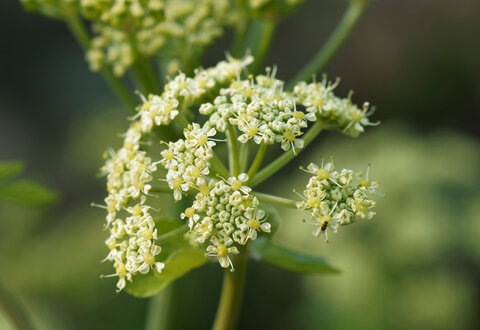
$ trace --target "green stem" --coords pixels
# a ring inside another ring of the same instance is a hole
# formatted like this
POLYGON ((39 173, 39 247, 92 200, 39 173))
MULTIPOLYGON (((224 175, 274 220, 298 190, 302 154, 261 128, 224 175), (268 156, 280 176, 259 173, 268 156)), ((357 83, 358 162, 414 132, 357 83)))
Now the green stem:
POLYGON ((242 173, 246 172, 249 158, 249 144, 247 143, 241 143, 240 148, 239 156, 240 166, 240 172, 242 173))
POLYGON ((275 20, 268 20, 261 21, 261 27, 260 38, 257 45, 253 55, 254 55, 255 61, 252 66, 251 70, 254 75, 260 70, 263 65, 264 61, 269 49, 276 30, 277 24, 275 20))
POLYGON ((187 224, 185 224, 169 232, 158 237, 156 242, 159 243, 165 242, 166 241, 170 239, 186 232, 190 229, 189 228, 187 224))
POLYGON ((293 151, 288 151, 284 153, 255 175, 252 179, 250 186, 252 188, 256 186, 274 174, 304 150, 315 138, 323 129, 325 127, 319 118, 316 122, 303 137, 304 142, 304 146, 301 150, 298 147, 296 155, 293 151))
POLYGON ((236 268, 235 271, 225 270, 223 283, 220 300, 212 330, 233 330, 236 326, 239 314, 243 296, 243 291, 245 280, 245 276, 247 264, 247 255, 246 251, 241 251, 237 258, 235 258, 234 263, 236 268))
POLYGON ((170 328, 168 323, 169 319, 170 305, 171 298, 173 294, 173 284, 170 284, 158 294, 150 298, 148 303, 147 310, 145 325, 144 330, 166 330, 170 328))
POLYGON ((281 207, 297 209, 296 203, 297 202, 292 200, 263 193, 255 192, 251 193, 257 197, 259 201, 268 204, 281 207))
MULTIPOLYGON (((116 95, 124 104, 130 110, 134 111, 137 104, 133 96, 125 86, 121 80, 115 77, 109 68, 103 67, 99 72, 107 83, 111 89, 116 95)), ((79 44, 86 51, 88 50, 90 43, 90 37, 86 28, 82 20, 76 15, 73 14, 66 17, 65 20, 69 28, 79 44)))
POLYGON ((228 129, 227 133, 228 140, 227 140, 229 152, 229 163, 230 175, 235 176, 239 174, 239 168, 240 164, 239 161, 239 157, 236 133, 234 127, 232 125, 228 125, 228 129))
POLYGON ((350 34, 364 11, 368 2, 367 0, 351 0, 346 12, 326 43, 317 53, 314 57, 293 79, 287 86, 287 90, 292 88, 299 81, 307 80, 311 79, 312 75, 319 73, 332 58, 334 56, 350 34))
POLYGON ((212 159, 211 158, 211 163, 215 170, 219 174, 226 178, 228 178, 229 174, 229 172, 225 165, 223 163, 215 153, 214 152, 212 159))
POLYGON ((265 155, 268 145, 264 143, 261 143, 254 160, 250 168, 247 173, 250 178, 254 178, 253 177, 260 167, 265 155))

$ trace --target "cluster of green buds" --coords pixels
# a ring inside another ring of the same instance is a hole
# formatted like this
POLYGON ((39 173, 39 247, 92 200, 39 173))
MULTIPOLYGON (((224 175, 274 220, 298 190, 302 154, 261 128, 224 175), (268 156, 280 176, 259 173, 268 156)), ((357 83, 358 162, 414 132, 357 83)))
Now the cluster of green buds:
MULTIPOLYGON (((336 130, 351 136, 358 136, 371 122, 367 119, 371 112, 352 103, 350 98, 343 99, 334 95, 333 91, 336 85, 328 82, 299 83, 290 91, 284 91, 284 82, 275 78, 276 70, 267 68, 265 75, 249 76, 245 68, 254 61, 250 55, 242 59, 229 58, 212 68, 195 70, 191 78, 181 72, 169 81, 160 95, 151 94, 143 98, 124 137, 123 145, 119 150, 106 152, 106 162, 101 171, 107 176, 106 227, 110 234, 106 244, 110 251, 106 259, 112 261, 119 279, 117 285, 120 290, 139 273, 160 272, 169 264, 157 259, 161 249, 157 240, 163 233, 156 227, 153 212, 157 212, 149 201, 158 192, 168 192, 179 205, 186 205, 179 211, 178 220, 185 222, 185 238, 195 248, 204 249, 205 255, 216 259, 222 267, 234 270, 234 255, 242 253, 249 242, 256 240, 259 235, 271 234, 272 225, 266 215, 265 207, 273 198, 265 198, 266 194, 256 193, 253 188, 280 169, 276 160, 260 170, 267 147, 277 144, 282 153, 280 161, 292 159, 324 129, 336 130), (155 127, 183 126, 181 138, 166 142, 157 137, 155 127), (166 147, 158 155, 148 154, 144 147, 157 142, 166 147), (225 143, 228 149, 229 170, 219 156, 225 143), (257 149, 256 156, 248 167, 248 153, 257 149)), ((299 203, 289 199, 289 206, 309 211, 314 225, 313 236, 318 236, 341 225, 352 223, 357 218, 371 218, 375 213, 371 210, 376 203, 368 197, 376 193, 378 182, 371 182, 368 176, 348 170, 334 171, 332 161, 319 167, 311 163, 305 170, 312 175, 299 203)))

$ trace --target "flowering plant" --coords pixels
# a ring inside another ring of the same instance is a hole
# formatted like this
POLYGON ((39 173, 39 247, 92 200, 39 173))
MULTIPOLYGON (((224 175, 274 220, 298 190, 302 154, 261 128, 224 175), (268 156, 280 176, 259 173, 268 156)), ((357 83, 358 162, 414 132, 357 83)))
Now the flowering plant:
POLYGON ((107 211, 105 230, 110 234, 105 242, 109 251, 105 260, 113 263, 114 273, 104 277, 116 277, 118 291, 124 290, 138 297, 152 296, 189 271, 211 260, 217 261, 225 271, 224 287, 214 327, 218 329, 234 328, 248 257, 255 256, 278 267, 301 272, 332 273, 337 271, 322 259, 285 248, 272 240, 280 221, 274 207, 298 208, 299 226, 310 226, 314 237, 322 237, 328 243, 328 232, 337 232, 338 228, 375 215, 373 196, 378 195, 379 182, 370 180, 369 171, 335 170, 332 159, 301 167, 297 174, 307 173, 309 177, 301 191, 286 192, 282 197, 256 191, 259 185, 274 175, 301 153, 323 130, 332 130, 356 138, 369 126, 378 125, 369 119, 374 110, 367 101, 359 107, 349 97, 343 98, 333 93, 339 81, 329 82, 325 76, 320 80, 304 81, 323 68, 356 23, 368 2, 361 0, 352 0, 343 19, 325 47, 288 85, 276 77, 277 68, 265 68, 265 74, 258 74, 278 21, 298 6, 301 1, 284 0, 244 1, 181 0, 22 0, 26 7, 65 21, 86 50, 86 58, 92 70, 99 71, 127 106, 135 111, 120 148, 107 150, 101 171, 107 179, 105 205, 98 205, 107 211), (201 53, 228 27, 232 27, 238 36, 231 53, 248 55, 227 58, 209 69, 198 66, 201 53), (137 81, 141 103, 138 107, 127 86, 137 81), (168 74, 167 80, 158 79, 158 68, 168 74), (247 34, 262 37, 252 44, 247 34))

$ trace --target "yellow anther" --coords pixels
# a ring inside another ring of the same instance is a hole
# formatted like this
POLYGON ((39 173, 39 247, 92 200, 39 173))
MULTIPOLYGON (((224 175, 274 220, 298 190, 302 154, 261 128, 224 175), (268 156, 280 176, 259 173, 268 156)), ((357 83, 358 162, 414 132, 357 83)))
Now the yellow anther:
POLYGON ((137 180, 134 185, 134 187, 138 190, 142 190, 144 187, 145 183, 143 181, 139 180, 137 180))

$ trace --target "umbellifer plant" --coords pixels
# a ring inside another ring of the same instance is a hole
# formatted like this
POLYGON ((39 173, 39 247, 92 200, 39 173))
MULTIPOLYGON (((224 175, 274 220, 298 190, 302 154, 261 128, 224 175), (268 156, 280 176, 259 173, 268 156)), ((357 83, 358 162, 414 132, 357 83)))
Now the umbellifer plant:
POLYGON ((303 1, 282 0, 246 1, 180 0, 21 0, 27 7, 65 21, 86 51, 86 57, 92 70, 100 72, 127 107, 135 110, 121 148, 107 150, 101 172, 106 176, 108 194, 102 207, 107 210, 105 230, 110 234, 105 243, 110 251, 104 260, 113 262, 114 273, 104 277, 117 277, 116 288, 141 297, 152 296, 192 269, 212 259, 225 269, 224 284, 214 325, 215 329, 234 329, 240 305, 247 261, 252 254, 276 266, 290 270, 321 273, 335 271, 321 258, 306 256, 277 244, 272 239, 279 222, 273 207, 298 208, 299 226, 311 226, 314 238, 321 237, 328 243, 328 234, 359 219, 371 219, 375 213, 373 196, 378 195, 378 182, 370 180, 369 171, 335 170, 332 158, 317 164, 303 164, 295 175, 306 185, 300 191, 284 192, 293 199, 258 192, 255 187, 275 174, 296 157, 324 130, 333 130, 355 138, 368 126, 377 125, 368 120, 373 111, 368 102, 360 106, 353 103, 350 96, 343 98, 335 95, 334 90, 338 83, 314 77, 335 53, 350 32, 366 6, 367 1, 352 0, 343 18, 325 46, 288 85, 276 78, 276 68, 265 68, 265 74, 258 74, 278 22, 303 1), (226 27, 232 27, 236 36, 231 55, 212 68, 197 67, 202 53, 226 27), (170 198, 169 213, 156 208, 159 196, 170 198), (128 84, 137 84, 141 104, 137 106, 128 84), (274 160, 266 162, 268 152, 278 155, 274 160), (159 70, 169 75, 166 80, 159 79, 159 70))

